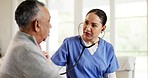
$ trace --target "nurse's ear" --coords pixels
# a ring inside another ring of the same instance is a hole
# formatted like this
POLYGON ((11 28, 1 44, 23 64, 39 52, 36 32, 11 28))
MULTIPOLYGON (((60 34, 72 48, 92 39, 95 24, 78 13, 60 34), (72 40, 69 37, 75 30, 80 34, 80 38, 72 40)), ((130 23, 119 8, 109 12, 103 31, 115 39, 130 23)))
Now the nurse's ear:
POLYGON ((104 26, 103 26, 101 31, 104 31, 106 28, 105 24, 104 26))

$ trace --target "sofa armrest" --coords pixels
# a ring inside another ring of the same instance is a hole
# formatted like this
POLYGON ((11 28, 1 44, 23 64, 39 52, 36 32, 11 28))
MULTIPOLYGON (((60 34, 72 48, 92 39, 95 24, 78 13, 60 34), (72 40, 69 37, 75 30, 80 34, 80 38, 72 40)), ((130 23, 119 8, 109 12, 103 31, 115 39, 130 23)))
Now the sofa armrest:
POLYGON ((132 56, 119 56, 117 57, 120 67, 116 73, 117 74, 117 78, 130 78, 134 78, 135 68, 135 63, 136 57, 132 56), (125 77, 125 76, 126 76, 127 77, 125 77))

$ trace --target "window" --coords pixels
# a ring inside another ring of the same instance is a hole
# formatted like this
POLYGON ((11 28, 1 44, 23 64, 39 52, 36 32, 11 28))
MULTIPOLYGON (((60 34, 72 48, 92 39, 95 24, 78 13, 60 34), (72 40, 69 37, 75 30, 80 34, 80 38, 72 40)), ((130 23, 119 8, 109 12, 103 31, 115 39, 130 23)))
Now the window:
POLYGON ((147 7, 146 0, 114 0, 115 3, 111 3, 111 1, 109 0, 92 0, 94 1, 88 0, 79 0, 80 2, 82 1, 82 3, 77 2, 73 2, 76 0, 45 0, 47 3, 50 12, 52 17, 51 18, 51 22, 52 26, 50 34, 50 36, 47 42, 43 44, 45 48, 45 50, 49 51, 49 54, 52 55, 59 47, 64 39, 65 38, 69 36, 76 35, 74 32, 78 31, 75 29, 76 25, 75 26, 75 21, 79 22, 83 22, 75 20, 76 14, 78 14, 82 13, 82 16, 79 16, 84 20, 86 13, 91 9, 95 8, 99 8, 105 11, 107 14, 108 19, 106 24, 107 28, 105 31, 105 35, 104 39, 110 42, 114 45, 115 51, 118 57, 124 55, 129 56, 135 56, 136 58, 136 65, 135 78, 147 78, 147 55, 146 57, 148 50, 147 45, 148 41, 147 36, 147 25, 147 7), (82 10, 81 12, 75 10, 74 8, 82 10), (77 8, 76 8, 75 4, 79 4, 77 8))
POLYGON ((57 50, 62 43, 63 41, 66 37, 74 35, 74 0, 63 0, 65 1, 61 0, 46 0, 48 1, 48 5, 47 3, 50 12, 51 14, 51 24, 52 26, 50 34, 49 40, 46 45, 46 50, 49 51, 50 56, 57 50))
POLYGON ((146 54, 147 50, 147 33, 146 35, 147 31, 147 23, 146 12, 147 14, 146 6, 146 2, 142 1, 144 2, 138 2, 124 3, 116 4, 116 20, 115 18, 116 26, 115 24, 116 28, 115 30, 116 36, 116 42, 115 42, 117 46, 116 45, 116 50, 120 52, 130 52, 128 51, 135 52, 139 52, 143 54, 143 53, 146 54), (122 7, 122 11, 121 9, 122 7), (143 9, 144 8, 146 9, 143 9))
POLYGON ((117 0, 116 0, 115 3, 115 50, 117 51, 117 55, 119 56, 124 55, 135 56, 136 58, 135 76, 135 78, 147 78, 147 9, 146 0, 127 1, 117 0))

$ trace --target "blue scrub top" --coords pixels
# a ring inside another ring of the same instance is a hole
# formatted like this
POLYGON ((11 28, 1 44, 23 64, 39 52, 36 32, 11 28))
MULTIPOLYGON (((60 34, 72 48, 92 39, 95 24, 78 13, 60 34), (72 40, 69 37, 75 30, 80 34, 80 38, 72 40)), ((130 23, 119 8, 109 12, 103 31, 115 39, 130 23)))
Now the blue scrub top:
MULTIPOLYGON (((87 48, 85 48, 84 52, 78 63, 74 68, 73 70, 67 73, 67 78, 104 78, 105 74, 115 72, 119 67, 117 59, 114 52, 113 46, 109 43, 102 39, 101 38, 97 49, 95 53, 92 56, 91 54, 87 48)), ((83 47, 80 43, 81 36, 74 36, 72 37, 66 38, 63 43, 53 56, 52 55, 51 59, 55 64, 61 66, 65 66, 66 64, 66 71, 70 70, 77 60, 79 56, 82 51, 83 47)), ((82 43, 85 45, 83 41, 82 43)))

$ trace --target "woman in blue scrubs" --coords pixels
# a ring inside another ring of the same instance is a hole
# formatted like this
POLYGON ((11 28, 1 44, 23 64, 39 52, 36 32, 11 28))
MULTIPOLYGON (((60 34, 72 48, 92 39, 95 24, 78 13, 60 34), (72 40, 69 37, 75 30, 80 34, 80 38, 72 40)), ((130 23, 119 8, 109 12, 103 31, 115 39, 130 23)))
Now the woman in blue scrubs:
POLYGON ((66 66, 66 74, 67 78, 116 78, 116 74, 115 73, 116 71, 119 67, 118 63, 114 50, 113 46, 108 42, 101 38, 99 36, 100 33, 103 33, 106 28, 106 24, 107 18, 106 14, 103 10, 99 9, 91 9, 87 14, 85 20, 83 24, 83 33, 80 37, 80 35, 69 37, 64 40, 62 45, 60 47, 52 57, 51 59, 56 65, 61 66, 66 66), (92 45, 91 47, 87 48, 85 47, 88 46, 89 46, 92 45), (82 56, 79 55, 83 54, 82 55, 82 56), (77 61, 77 65, 76 63, 77 61))

